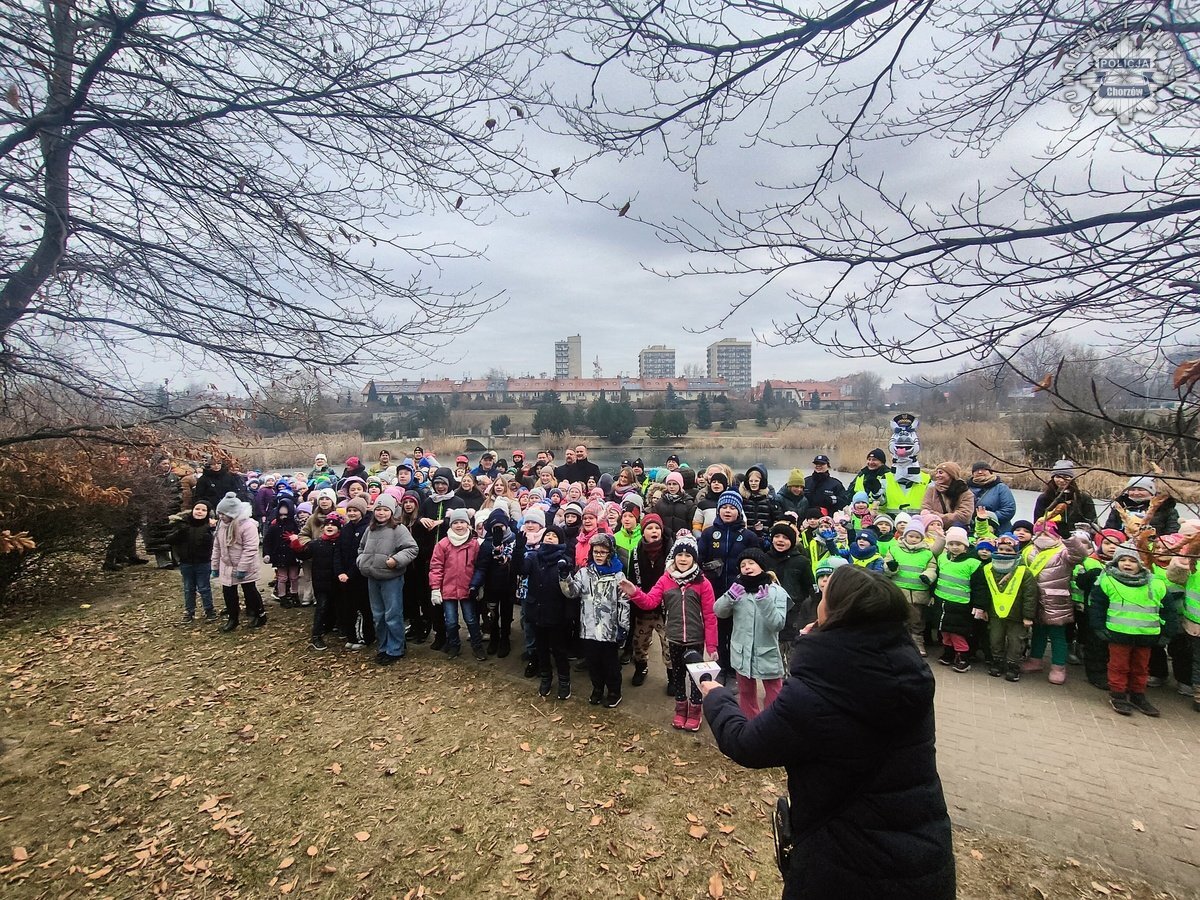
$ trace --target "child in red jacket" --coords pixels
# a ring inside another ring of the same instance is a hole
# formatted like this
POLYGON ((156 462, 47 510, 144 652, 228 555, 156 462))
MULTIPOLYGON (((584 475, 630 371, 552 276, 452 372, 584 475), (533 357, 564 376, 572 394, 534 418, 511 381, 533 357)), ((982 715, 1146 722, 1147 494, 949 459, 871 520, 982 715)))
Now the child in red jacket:
POLYGON ((446 628, 445 652, 448 658, 460 656, 459 613, 460 607, 467 626, 469 638, 475 659, 486 661, 477 609, 477 598, 470 587, 474 574, 480 545, 472 533, 471 510, 464 508, 450 510, 448 516, 449 529, 446 536, 435 545, 430 563, 429 576, 432 604, 442 606, 446 628))

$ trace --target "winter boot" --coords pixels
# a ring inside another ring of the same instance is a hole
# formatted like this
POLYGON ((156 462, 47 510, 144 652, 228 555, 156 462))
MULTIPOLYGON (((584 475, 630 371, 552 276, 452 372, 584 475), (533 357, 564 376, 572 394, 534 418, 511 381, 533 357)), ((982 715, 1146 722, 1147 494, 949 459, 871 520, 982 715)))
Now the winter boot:
POLYGON ((1021 671, 1019 663, 1015 662, 1008 662, 1006 668, 1005 674, 1004 676, 1006 681, 1013 683, 1019 682, 1021 677, 1021 671))
POLYGON ((1056 685, 1060 685, 1065 683, 1067 679, 1067 670, 1065 666, 1055 665, 1052 664, 1049 671, 1048 678, 1049 683, 1056 685))
POLYGON ((946 645, 944 648, 942 655, 938 660, 940 664, 947 666, 952 665, 955 657, 955 652, 952 646, 946 645))
POLYGON ((493 633, 489 638, 486 648, 486 651, 489 656, 496 656, 499 644, 499 636, 493 633))
POLYGON ((1023 663, 1021 668, 1023 673, 1033 673, 1042 671, 1043 667, 1043 659, 1037 659, 1029 658, 1023 663))
POLYGON ((238 619, 230 615, 225 624, 220 629, 221 632, 226 633, 236 630, 238 626, 238 619))
POLYGON ((1127 693, 1122 692, 1110 692, 1110 703, 1115 712, 1124 716, 1131 716, 1134 708, 1129 701, 1127 693))
POLYGON ((677 695, 678 691, 677 677, 675 669, 666 669, 666 694, 673 697, 677 695))
POLYGON ((604 693, 603 688, 596 688, 594 687, 588 701, 590 705, 597 706, 603 702, 604 698, 604 693))
POLYGON ((1157 708, 1150 703, 1145 694, 1130 693, 1129 698, 1129 702, 1131 706, 1149 717, 1159 717, 1161 714, 1157 708))
POLYGON ((991 677, 1000 677, 1003 673, 1003 668, 999 663, 994 662, 989 665, 987 674, 991 677))
POLYGON ((637 662, 635 665, 635 670, 632 676, 631 681, 632 686, 639 686, 643 685, 647 677, 648 663, 644 662, 637 662))
POLYGON ((524 671, 524 677, 529 678, 533 678, 539 674, 539 668, 537 662, 532 660, 526 663, 524 671))
POLYGON ((558 685, 557 700, 564 701, 570 699, 572 695, 570 681, 560 679, 558 685))
POLYGON ((436 634, 430 648, 433 651, 439 651, 444 649, 446 645, 446 637, 442 634, 436 634))
POLYGON ((502 659, 510 655, 511 647, 510 638, 508 634, 500 635, 497 648, 495 656, 502 659))
POLYGON ((675 704, 675 711, 672 723, 672 728, 683 730, 686 724, 689 704, 687 700, 677 700, 675 704))
POLYGON ((552 689, 552 679, 550 675, 542 675, 540 680, 538 692, 541 697, 548 697, 552 689))
POLYGON ((958 652, 954 654, 952 669, 955 673, 965 673, 971 670, 971 663, 968 654, 962 652, 958 652))
POLYGON ((252 617, 247 624, 247 627, 252 628, 261 628, 267 624, 267 617, 265 612, 252 617))
POLYGON ((702 713, 702 705, 687 701, 687 713, 684 727, 684 731, 697 732, 701 729, 702 713))

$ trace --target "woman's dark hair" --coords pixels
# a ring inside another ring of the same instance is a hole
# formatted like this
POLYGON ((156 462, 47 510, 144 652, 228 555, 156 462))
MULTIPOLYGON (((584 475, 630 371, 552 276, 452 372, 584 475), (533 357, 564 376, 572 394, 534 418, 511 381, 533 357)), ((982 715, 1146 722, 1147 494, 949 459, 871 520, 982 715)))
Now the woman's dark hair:
POLYGON ((820 627, 824 630, 840 627, 908 622, 910 613, 908 603, 900 589, 891 581, 882 575, 856 566, 842 566, 835 570, 826 585, 824 596, 826 620, 820 627))

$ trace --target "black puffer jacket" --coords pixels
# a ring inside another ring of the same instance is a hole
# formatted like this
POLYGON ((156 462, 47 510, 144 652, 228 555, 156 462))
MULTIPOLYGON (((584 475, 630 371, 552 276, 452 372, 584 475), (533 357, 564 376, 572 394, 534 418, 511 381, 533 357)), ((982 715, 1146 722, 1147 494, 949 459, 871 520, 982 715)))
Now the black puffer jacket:
POLYGON ((209 504, 210 511, 215 511, 217 503, 224 498, 226 494, 231 492, 244 502, 250 502, 251 498, 242 476, 230 470, 226 463, 217 473, 206 468, 197 480, 192 499, 193 505, 196 501, 203 500, 209 504))
POLYGON ((753 721, 747 720, 730 690, 714 690, 704 700, 704 711, 720 749, 734 761, 751 768, 786 766, 796 844, 784 883, 784 900, 826 900, 830 897, 947 900, 956 897, 956 882, 950 823, 935 759, 934 680, 903 625, 888 624, 817 631, 798 639, 792 651, 791 674, 775 701, 753 721))
POLYGON ((172 517, 166 537, 167 542, 175 551, 181 563, 186 564, 210 563, 212 552, 214 528, 207 517, 198 521, 194 519, 193 514, 189 511, 172 517))
POLYGON ((665 491, 659 498, 651 511, 657 513, 663 521, 664 541, 669 547, 673 543, 675 536, 681 529, 691 532, 696 506, 695 501, 684 492, 674 497, 665 491))
POLYGON ((739 491, 742 498, 744 515, 747 527, 761 535, 766 533, 775 520, 776 506, 774 495, 767 482, 767 471, 763 466, 755 465, 748 469, 739 486, 739 491), (758 491, 751 491, 746 481, 751 472, 757 472, 761 478, 758 491))
POLYGON ((557 563, 561 560, 570 563, 574 560, 569 546, 543 543, 523 556, 523 574, 526 579, 526 598, 524 608, 526 619, 531 625, 546 627, 567 625, 571 623, 580 601, 565 596, 559 587, 560 579, 557 563))

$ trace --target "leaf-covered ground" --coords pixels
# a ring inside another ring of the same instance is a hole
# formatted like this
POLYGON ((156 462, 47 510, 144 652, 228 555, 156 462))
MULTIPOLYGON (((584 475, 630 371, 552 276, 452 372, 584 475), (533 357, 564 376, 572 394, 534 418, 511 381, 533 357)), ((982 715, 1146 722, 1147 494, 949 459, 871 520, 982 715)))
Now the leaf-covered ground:
MULTIPOLYGON (((569 702, 543 702, 488 663, 446 660, 423 647, 397 666, 379 669, 366 652, 307 652, 302 612, 272 609, 267 629, 222 635, 212 626, 178 627, 175 574, 135 570, 88 588, 58 610, 10 613, 0 633, 0 706, 0 884, 5 897, 268 897, 287 894, 321 897, 773 897, 779 894, 767 816, 784 784, 783 771, 743 771, 697 738, 658 729, 621 712, 591 708, 579 694, 569 702)), ((958 830, 960 897, 1179 897, 1108 873, 1090 862, 1048 856, 1016 839, 958 830)))

